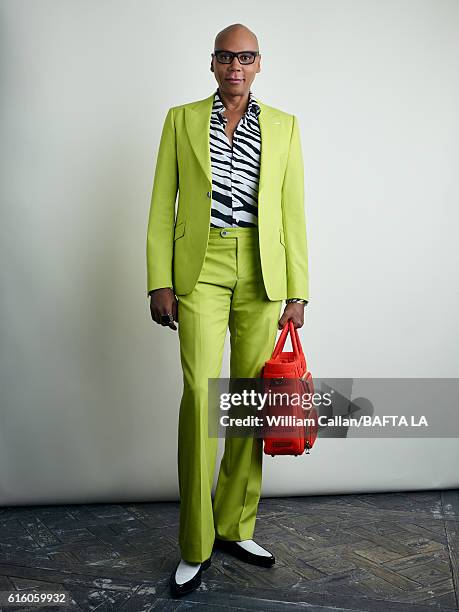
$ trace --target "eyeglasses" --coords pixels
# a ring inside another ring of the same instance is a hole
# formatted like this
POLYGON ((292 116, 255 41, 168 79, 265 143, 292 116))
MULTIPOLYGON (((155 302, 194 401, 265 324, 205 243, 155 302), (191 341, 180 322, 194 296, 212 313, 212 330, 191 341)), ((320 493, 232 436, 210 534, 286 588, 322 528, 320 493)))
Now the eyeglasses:
POLYGON ((261 55, 259 51, 244 51, 235 53, 230 51, 218 49, 211 55, 215 56, 218 62, 224 64, 231 64, 234 58, 237 57, 240 64, 246 65, 254 62, 257 55, 261 55))

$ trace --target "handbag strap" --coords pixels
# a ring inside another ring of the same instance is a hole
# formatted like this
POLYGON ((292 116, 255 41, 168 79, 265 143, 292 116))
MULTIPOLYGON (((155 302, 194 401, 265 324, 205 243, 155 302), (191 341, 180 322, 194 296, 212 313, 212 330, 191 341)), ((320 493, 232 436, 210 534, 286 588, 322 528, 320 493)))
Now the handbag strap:
POLYGON ((300 349, 301 345, 299 338, 297 329, 294 326, 293 322, 290 318, 284 326, 277 342, 274 350, 272 355, 272 359, 277 358, 284 347, 286 339, 288 333, 290 333, 291 341, 294 355, 296 359, 301 359, 301 353, 300 349))
POLYGON ((305 356, 302 347, 299 336, 298 329, 294 327, 293 322, 289 320, 291 330, 290 331, 292 339, 292 345, 294 349, 295 357, 301 362, 301 366, 304 371, 304 375, 306 375, 308 371, 307 368, 307 364, 305 356))
POLYGON ((296 358, 299 359, 301 355, 299 347, 301 346, 300 340, 299 339, 298 332, 294 325, 292 320, 288 320, 289 325, 289 329, 291 337, 292 347, 296 358))
POLYGON ((287 333, 289 329, 287 324, 285 324, 282 330, 272 354, 272 359, 276 359, 282 350, 285 344, 287 333))

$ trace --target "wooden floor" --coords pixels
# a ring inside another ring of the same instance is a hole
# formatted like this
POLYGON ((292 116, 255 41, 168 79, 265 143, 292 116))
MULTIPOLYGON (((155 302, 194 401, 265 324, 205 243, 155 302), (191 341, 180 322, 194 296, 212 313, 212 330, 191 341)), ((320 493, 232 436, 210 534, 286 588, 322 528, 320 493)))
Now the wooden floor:
POLYGON ((184 599, 170 600, 168 588, 169 578, 179 558, 177 543, 179 503, 99 504, 0 508, 0 591, 3 599, 10 591, 21 595, 36 592, 64 592, 71 603, 57 607, 5 606, 1 610, 112 610, 144 612, 151 610, 235 610, 292 611, 305 608, 308 612, 332 610, 404 611, 458 610, 459 566, 459 490, 436 492, 276 498, 261 499, 254 539, 277 556, 274 568, 260 568, 248 565, 220 551, 214 553, 211 567, 204 572, 202 586, 184 599))

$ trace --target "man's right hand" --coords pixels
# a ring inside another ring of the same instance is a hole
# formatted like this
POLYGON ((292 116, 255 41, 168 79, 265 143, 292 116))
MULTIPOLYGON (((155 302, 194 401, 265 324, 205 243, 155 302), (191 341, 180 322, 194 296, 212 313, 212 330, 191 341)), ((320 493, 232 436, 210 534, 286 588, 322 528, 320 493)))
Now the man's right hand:
POLYGON ((159 288, 150 292, 150 310, 152 318, 155 322, 163 326, 167 326, 174 330, 178 330, 174 322, 161 322, 161 316, 170 313, 172 313, 174 321, 178 321, 178 302, 173 290, 170 288, 159 288))

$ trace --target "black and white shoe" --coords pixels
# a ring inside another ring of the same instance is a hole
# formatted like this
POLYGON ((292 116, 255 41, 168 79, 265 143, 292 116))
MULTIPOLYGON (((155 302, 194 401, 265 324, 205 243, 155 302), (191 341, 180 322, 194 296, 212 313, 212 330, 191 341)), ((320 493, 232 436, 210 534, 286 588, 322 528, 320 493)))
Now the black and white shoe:
POLYGON ((253 540, 233 541, 224 540, 217 538, 215 540, 214 547, 229 553, 241 560, 252 564, 264 567, 271 567, 275 562, 275 557, 268 551, 257 544, 253 540))
POLYGON ((179 597, 191 592, 201 585, 201 577, 202 571, 208 568, 211 564, 211 559, 210 557, 200 564, 196 564, 196 573, 188 580, 184 582, 177 582, 177 569, 181 576, 188 574, 192 574, 194 564, 188 564, 181 559, 176 566, 171 576, 170 585, 170 589, 172 597, 179 597), (182 571, 179 570, 179 566, 181 566, 182 571))

